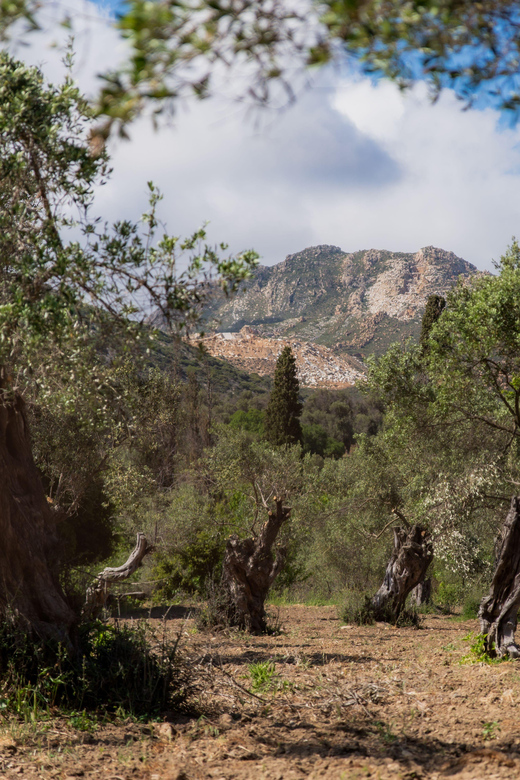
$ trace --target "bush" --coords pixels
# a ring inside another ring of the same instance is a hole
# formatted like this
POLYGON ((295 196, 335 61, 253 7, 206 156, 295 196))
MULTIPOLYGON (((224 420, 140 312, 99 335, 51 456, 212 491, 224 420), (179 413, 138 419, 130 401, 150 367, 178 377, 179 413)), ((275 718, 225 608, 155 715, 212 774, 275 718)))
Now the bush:
POLYGON ((303 445, 303 449, 304 453, 318 454, 325 457, 341 458, 345 452, 345 446, 339 441, 328 435, 325 429, 319 424, 302 425, 303 445))
POLYGON ((374 616, 370 599, 365 593, 358 591, 349 591, 346 595, 344 603, 341 608, 340 615, 341 620, 346 624, 365 625, 369 625, 375 622, 374 616))
POLYGON ((179 658, 177 642, 169 642, 162 636, 160 640, 145 623, 132 627, 95 622, 80 627, 75 651, 68 651, 64 646, 36 640, 13 625, 4 623, 0 628, 0 708, 4 713, 34 720, 59 708, 64 712, 92 711, 104 715, 118 715, 150 718, 159 716, 162 711, 186 707, 190 681, 188 669, 179 658))
POLYGON ((466 620, 474 619, 478 619, 478 613, 481 601, 481 599, 474 596, 468 596, 464 602, 462 610, 462 618, 466 620))
POLYGON ((418 628, 420 624, 420 617, 416 609, 403 609, 396 621, 391 609, 375 609, 370 597, 364 593, 359 591, 351 591, 346 597, 341 614, 341 618, 346 624, 365 625, 369 625, 375 622, 386 622, 401 627, 409 626, 418 628))
POLYGON ((235 429, 241 429, 251 433, 257 434, 258 436, 263 437, 264 433, 265 412, 257 409, 251 409, 247 411, 239 410, 232 414, 229 421, 229 425, 235 429))

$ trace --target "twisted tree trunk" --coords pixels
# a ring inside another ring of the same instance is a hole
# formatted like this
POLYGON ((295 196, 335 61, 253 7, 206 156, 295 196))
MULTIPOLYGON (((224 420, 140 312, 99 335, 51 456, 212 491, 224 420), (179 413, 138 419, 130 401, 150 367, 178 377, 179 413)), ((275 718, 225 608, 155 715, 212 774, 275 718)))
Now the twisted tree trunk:
POLYGON ((106 605, 109 594, 109 584, 126 579, 138 569, 142 562, 144 556, 153 550, 153 545, 149 545, 143 532, 138 532, 136 544, 134 549, 125 563, 119 567, 108 567, 98 574, 94 583, 86 590, 86 599, 83 611, 83 616, 88 619, 96 617, 106 605))
POLYGON ((33 458, 24 402, 20 396, 4 392, 0 398, 0 615, 20 623, 23 628, 43 638, 69 643, 69 632, 76 616, 68 605, 59 583, 56 569, 57 557, 56 513, 47 502, 38 471, 33 458))
POLYGON ((520 604, 520 496, 513 496, 505 522, 496 544, 496 554, 495 569, 489 595, 485 596, 480 605, 479 614, 481 633, 485 635, 487 653, 501 657, 507 654, 512 658, 519 658, 520 650, 514 639, 517 622, 517 615, 520 604))
POLYGON ((285 548, 279 548, 273 558, 272 549, 282 525, 290 516, 290 507, 283 507, 283 499, 275 497, 275 512, 269 511, 267 519, 258 537, 240 540, 234 535, 227 542, 223 565, 222 578, 220 583, 223 596, 223 609, 227 623, 259 634, 266 630, 265 601, 269 590, 276 577, 281 570, 285 561, 286 553, 285 548))
POLYGON ((384 621, 395 622, 398 618, 404 607, 407 596, 424 578, 433 557, 433 549, 428 532, 417 524, 407 530, 398 527, 394 527, 394 549, 386 570, 382 585, 371 601, 371 605, 375 619, 384 621))

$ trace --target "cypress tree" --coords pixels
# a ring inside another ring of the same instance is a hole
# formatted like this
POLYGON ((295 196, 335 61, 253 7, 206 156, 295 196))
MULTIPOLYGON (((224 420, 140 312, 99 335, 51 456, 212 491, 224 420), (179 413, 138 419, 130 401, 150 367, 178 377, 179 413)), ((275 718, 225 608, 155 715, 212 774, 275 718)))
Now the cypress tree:
POLYGON ((273 386, 266 410, 265 423, 265 437, 272 444, 277 446, 295 444, 302 441, 302 432, 300 420, 302 409, 302 404, 299 399, 299 384, 297 376, 295 358, 290 347, 286 346, 282 351, 277 361, 273 386))
POLYGON ((420 339, 420 343, 424 353, 427 348, 427 343, 431 329, 434 324, 439 318, 446 304, 446 301, 441 295, 433 294, 428 297, 422 321, 422 325, 420 339))

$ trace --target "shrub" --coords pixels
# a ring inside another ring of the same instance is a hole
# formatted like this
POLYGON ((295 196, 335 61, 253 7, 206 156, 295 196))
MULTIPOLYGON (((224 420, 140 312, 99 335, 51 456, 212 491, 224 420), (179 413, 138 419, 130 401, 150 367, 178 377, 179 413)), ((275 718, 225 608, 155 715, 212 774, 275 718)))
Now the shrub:
POLYGON ((188 669, 178 656, 178 640, 174 642, 159 637, 144 623, 133 627, 95 622, 79 627, 75 652, 68 650, 63 646, 37 640, 10 624, 4 623, 0 628, 0 708, 4 713, 34 719, 51 712, 58 707, 64 712, 93 711, 103 715, 118 715, 150 718, 158 716, 163 711, 186 707, 190 682, 188 669))
POLYGON ((416 609, 403 609, 396 620, 394 615, 390 608, 384 609, 380 608, 376 610, 372 602, 371 597, 362 592, 356 591, 351 591, 347 596, 342 608, 341 617, 345 623, 360 625, 369 625, 375 622, 387 622, 400 627, 408 626, 418 628, 420 625, 420 617, 416 609))

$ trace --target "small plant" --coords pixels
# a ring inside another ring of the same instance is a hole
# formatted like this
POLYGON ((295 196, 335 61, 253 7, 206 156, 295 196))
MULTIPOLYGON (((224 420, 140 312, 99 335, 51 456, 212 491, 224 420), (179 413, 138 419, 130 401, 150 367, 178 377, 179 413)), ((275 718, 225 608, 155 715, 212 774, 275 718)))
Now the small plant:
POLYGON ((75 729, 79 731, 91 733, 95 732, 98 728, 99 724, 99 720, 94 714, 94 716, 84 710, 80 712, 72 712, 69 717, 69 724, 75 729))
POLYGON ((508 656, 500 658, 495 656, 495 645, 492 643, 489 651, 486 644, 486 635, 482 634, 476 634, 470 631, 462 640, 470 643, 469 650, 471 651, 461 659, 460 664, 481 663, 494 664, 506 661, 508 656))
POLYGON ((266 691, 275 687, 277 675, 275 665, 273 661, 268 661, 249 665, 249 673, 251 680, 251 691, 266 691))
POLYGON ((498 736, 496 732, 500 730, 500 725, 496 720, 491 722, 484 722, 483 725, 482 738, 485 740, 490 740, 494 739, 498 736))
POLYGON ((384 744, 389 745, 393 744, 397 740, 397 736, 392 732, 391 725, 385 723, 381 721, 375 721, 374 724, 384 744))

